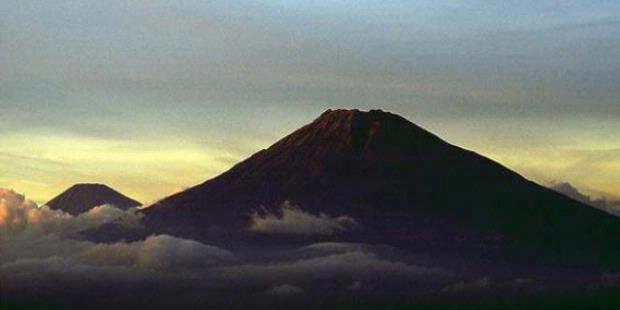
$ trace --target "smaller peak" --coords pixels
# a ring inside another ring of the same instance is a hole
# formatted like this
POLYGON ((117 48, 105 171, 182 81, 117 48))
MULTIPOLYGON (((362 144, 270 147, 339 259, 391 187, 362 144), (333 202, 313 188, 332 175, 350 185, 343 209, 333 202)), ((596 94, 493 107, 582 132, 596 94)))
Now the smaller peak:
POLYGON ((60 209, 73 215, 76 215, 87 211, 94 207, 106 204, 110 204, 124 210, 132 207, 139 206, 141 203, 126 196, 112 188, 104 184, 98 183, 79 183, 72 186, 45 204, 52 209, 60 209))

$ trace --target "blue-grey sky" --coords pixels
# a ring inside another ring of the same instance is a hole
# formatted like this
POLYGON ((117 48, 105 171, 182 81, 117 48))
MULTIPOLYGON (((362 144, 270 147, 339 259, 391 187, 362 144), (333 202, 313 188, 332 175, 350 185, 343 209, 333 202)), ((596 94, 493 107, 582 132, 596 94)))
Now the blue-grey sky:
POLYGON ((42 202, 75 182, 102 181, 140 199, 149 201, 212 177, 239 160, 316 117, 326 108, 379 108, 401 114, 455 144, 478 151, 539 182, 554 180, 569 181, 592 195, 620 196, 620 1, 574 1, 526 0, 494 1, 338 1, 196 1, 33 1, 5 0, 0 3, 0 153, 0 185, 17 189, 42 202))

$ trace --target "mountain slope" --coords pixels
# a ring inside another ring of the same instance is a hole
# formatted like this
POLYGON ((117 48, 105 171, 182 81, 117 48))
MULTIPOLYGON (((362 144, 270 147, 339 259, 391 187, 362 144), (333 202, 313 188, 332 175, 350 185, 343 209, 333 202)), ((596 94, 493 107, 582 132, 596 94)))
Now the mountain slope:
POLYGON ((399 116, 377 110, 366 112, 355 110, 328 110, 317 119, 264 150, 258 152, 221 175, 187 190, 164 199, 145 211, 147 221, 153 230, 197 238, 243 234, 250 225, 250 214, 261 206, 274 211, 283 201, 288 200, 315 214, 320 212, 333 216, 346 215, 354 218, 364 227, 364 231, 348 237, 408 244, 415 247, 456 248, 480 248, 507 247, 518 252, 545 253, 555 257, 576 256, 592 261, 615 259, 620 233, 620 219, 601 212, 529 181, 499 164, 477 154, 452 145, 399 116))
POLYGON ((52 209, 59 209, 70 214, 75 215, 86 212, 92 208, 98 206, 105 204, 110 204, 124 210, 142 205, 141 203, 128 197, 105 185, 101 184, 76 184, 71 187, 45 204, 52 209))

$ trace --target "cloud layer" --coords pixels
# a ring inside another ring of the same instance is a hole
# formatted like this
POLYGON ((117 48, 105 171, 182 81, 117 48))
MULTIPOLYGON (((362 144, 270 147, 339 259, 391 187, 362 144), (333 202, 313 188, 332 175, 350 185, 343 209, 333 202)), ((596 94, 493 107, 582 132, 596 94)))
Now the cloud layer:
MULTIPOLYGON (((137 303, 164 302, 183 289, 186 296, 185 302, 207 304, 229 297, 233 291, 260 300, 284 297, 300 297, 306 294, 324 294, 327 290, 341 294, 351 294, 351 287, 381 287, 382 282, 405 283, 416 283, 438 288, 449 279, 448 274, 441 269, 393 259, 379 254, 381 247, 342 243, 326 243, 283 250, 266 250, 260 253, 238 249, 237 253, 191 240, 165 235, 155 235, 134 242, 97 243, 82 239, 80 232, 98 227, 114 221, 139 226, 140 218, 134 210, 122 211, 111 206, 100 206, 76 217, 44 206, 40 207, 14 191, 2 189, 0 195, 0 278, 3 284, 0 290, 0 296, 10 299, 79 301, 85 296, 101 297, 110 301, 131 297, 127 290, 139 295, 151 296, 153 300, 138 298, 131 301, 137 303), (430 277, 437 281, 424 281, 430 277)), ((271 231, 300 234, 331 234, 346 230, 357 225, 354 220, 347 217, 334 218, 324 215, 314 216, 288 204, 283 204, 281 217, 272 214, 254 219, 261 232, 271 231)))
MULTIPOLYGON (((388 245, 332 242, 277 248, 252 247, 229 250, 167 235, 152 235, 143 240, 132 242, 98 243, 83 239, 80 232, 119 220, 133 226, 139 224, 140 218, 134 210, 122 211, 111 206, 100 206, 78 217, 41 207, 11 190, 0 190, 0 298, 9 302, 39 302, 68 308, 85 306, 102 308, 135 306, 154 307, 219 307, 223 305, 252 306, 294 301, 309 305, 322 301, 350 301, 367 299, 376 301, 413 300, 417 296, 464 295, 469 296, 491 291, 511 294, 515 292, 531 292, 541 287, 532 277, 508 274, 497 280, 493 275, 469 271, 481 263, 474 258, 471 262, 453 254, 429 257, 424 253, 410 253, 388 245), (455 261, 467 266, 457 271, 455 261)), ((324 215, 314 216, 285 203, 279 216, 272 214, 258 218, 259 224, 273 229, 264 231, 303 234, 322 234, 326 236, 345 230, 355 220, 345 217, 334 218, 324 215), (291 230, 294 224, 302 225, 302 229, 291 230)), ((563 282, 546 279, 545 288, 564 284, 566 278, 560 278, 563 282)), ((605 286, 617 282, 614 274, 604 277, 605 286)), ((592 281, 604 281, 594 276, 592 281)))

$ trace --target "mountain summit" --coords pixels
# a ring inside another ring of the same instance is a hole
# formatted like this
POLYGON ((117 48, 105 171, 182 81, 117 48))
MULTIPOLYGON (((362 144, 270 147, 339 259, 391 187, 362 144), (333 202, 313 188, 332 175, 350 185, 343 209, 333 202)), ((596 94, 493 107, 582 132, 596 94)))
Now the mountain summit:
POLYGON ((586 253, 598 253, 600 249, 612 249, 620 235, 620 219, 584 205, 529 181, 516 173, 485 157, 450 144, 398 115, 376 110, 366 112, 355 110, 328 110, 311 123, 285 137, 267 149, 258 152, 217 177, 164 199, 144 211, 148 224, 156 231, 201 239, 224 235, 229 236, 247 232, 253 214, 260 209, 275 213, 283 201, 289 201, 308 213, 350 217, 360 224, 364 231, 347 238, 403 243, 413 247, 460 248, 488 248, 498 245, 516 249, 528 248, 529 253, 548 252, 557 257, 580 252, 580 248, 591 248, 586 253))
POLYGON ((75 184, 65 191, 45 204, 52 209, 59 209, 65 212, 73 215, 77 215, 87 211, 94 207, 106 204, 110 204, 120 209, 124 210, 141 205, 138 201, 134 200, 103 184, 96 184, 75 184))

